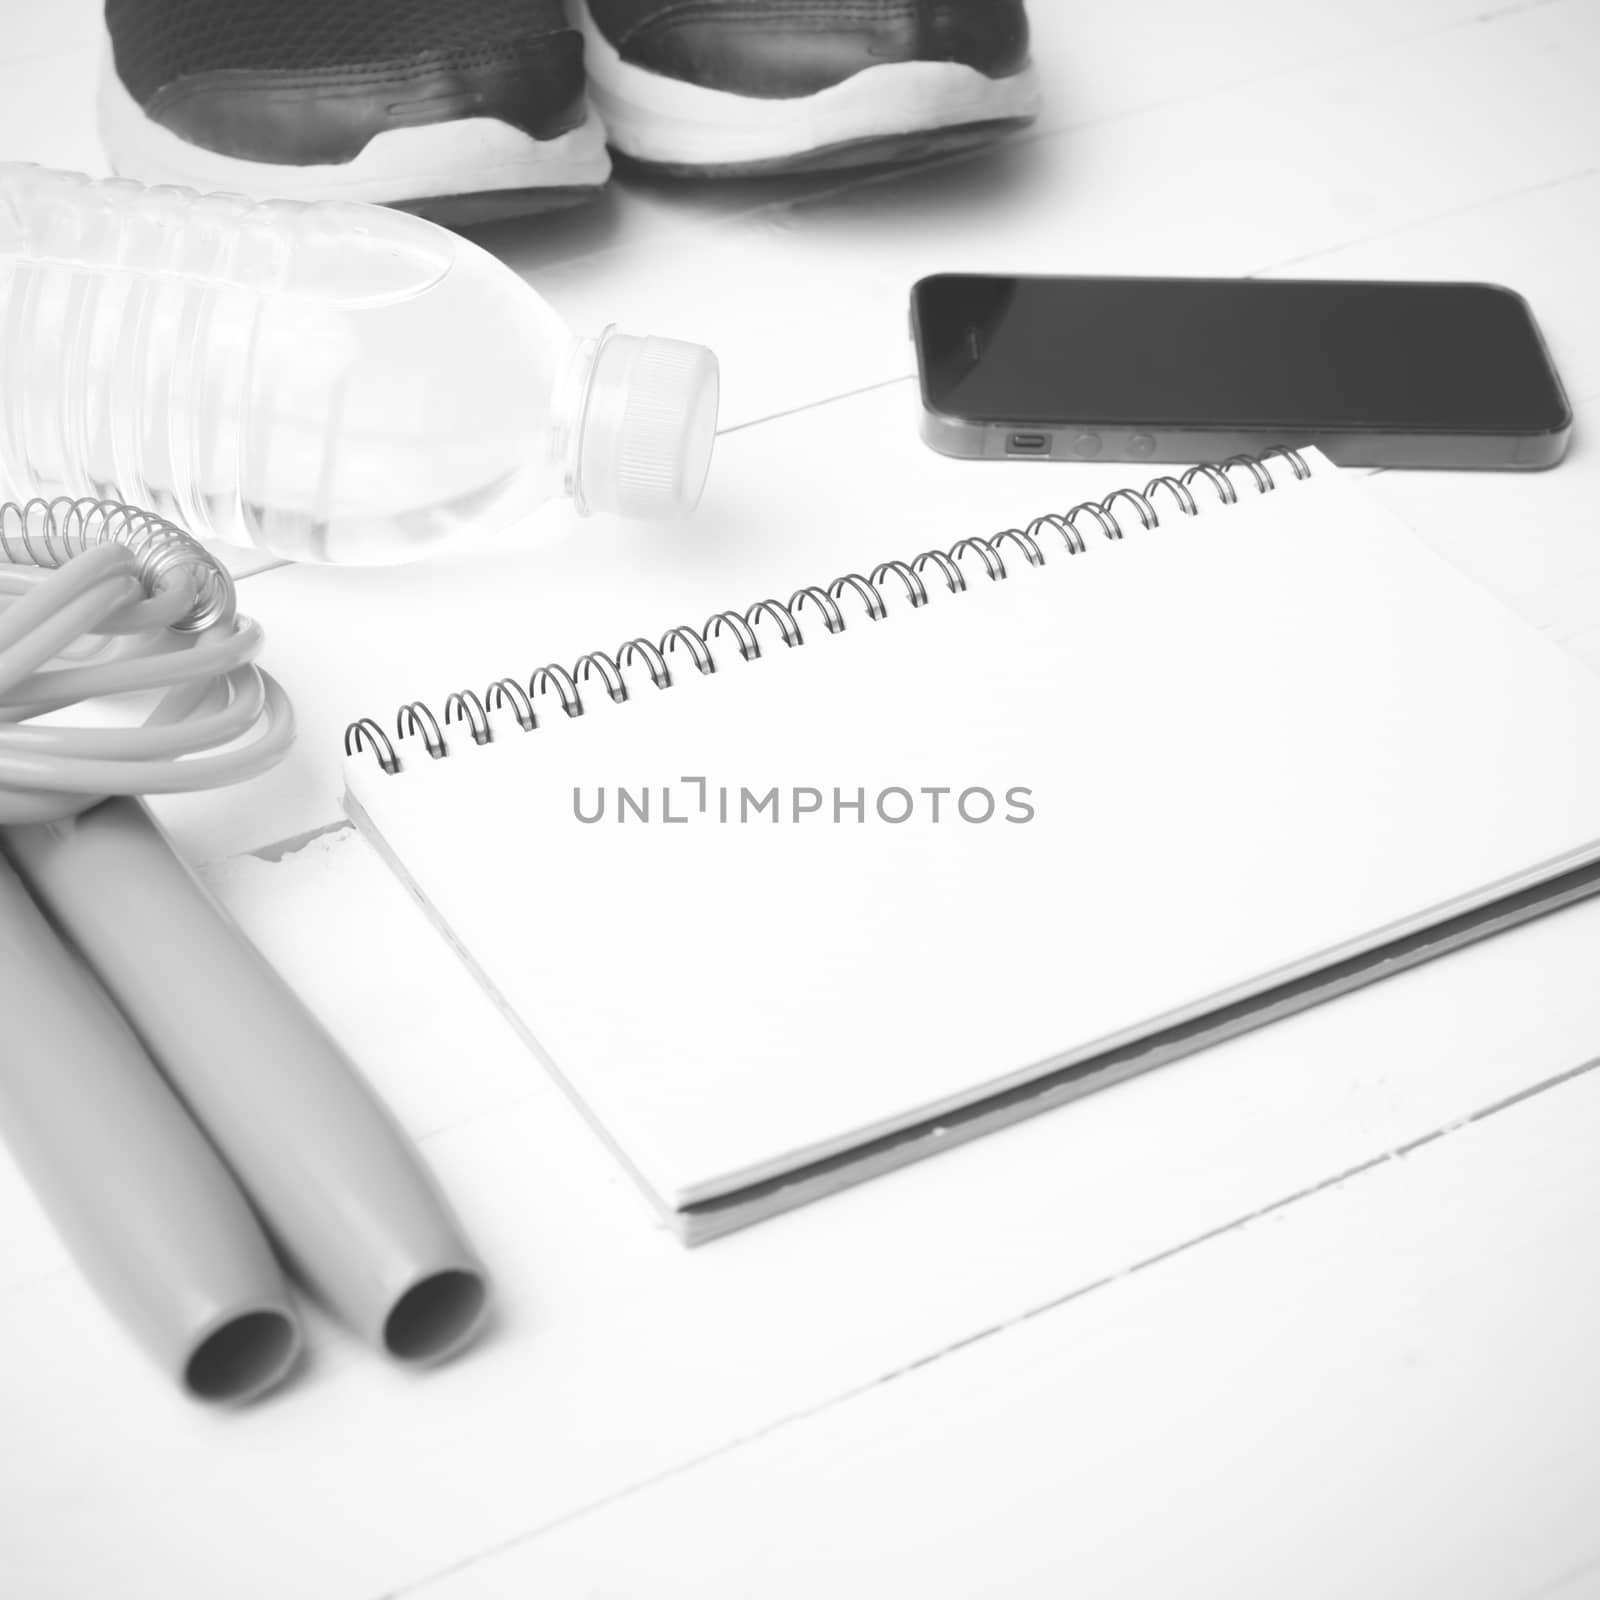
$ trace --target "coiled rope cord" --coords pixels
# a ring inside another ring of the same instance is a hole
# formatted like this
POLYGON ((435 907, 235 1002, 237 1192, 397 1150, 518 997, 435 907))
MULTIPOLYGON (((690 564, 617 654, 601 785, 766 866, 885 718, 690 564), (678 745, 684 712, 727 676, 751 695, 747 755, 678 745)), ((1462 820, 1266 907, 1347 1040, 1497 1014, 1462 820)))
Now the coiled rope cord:
POLYGON ((76 815, 107 796, 164 794, 224 787, 261 774, 282 757, 293 738, 293 712, 282 688, 255 664, 264 640, 258 624, 236 613, 231 577, 197 542, 170 522, 111 501, 36 500, 0 505, 0 825, 53 820, 76 815))

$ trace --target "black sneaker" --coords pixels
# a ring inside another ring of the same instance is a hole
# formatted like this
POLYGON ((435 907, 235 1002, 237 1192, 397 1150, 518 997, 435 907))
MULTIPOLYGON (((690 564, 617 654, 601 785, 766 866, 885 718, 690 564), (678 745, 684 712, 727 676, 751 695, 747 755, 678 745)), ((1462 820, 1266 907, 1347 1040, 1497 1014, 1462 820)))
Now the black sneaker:
POLYGON ((605 182, 610 170, 602 129, 586 103, 581 36, 567 25, 560 0, 105 0, 111 51, 103 71, 99 100, 100 133, 115 171, 142 181, 295 199, 339 198, 400 204, 449 221, 477 220, 579 199, 605 182))
POLYGON ((692 0, 573 0, 584 30, 591 96, 617 152, 677 175, 730 176, 867 164, 971 145, 1028 123, 1038 112, 1039 88, 1028 54, 1028 27, 1022 0, 692 0))

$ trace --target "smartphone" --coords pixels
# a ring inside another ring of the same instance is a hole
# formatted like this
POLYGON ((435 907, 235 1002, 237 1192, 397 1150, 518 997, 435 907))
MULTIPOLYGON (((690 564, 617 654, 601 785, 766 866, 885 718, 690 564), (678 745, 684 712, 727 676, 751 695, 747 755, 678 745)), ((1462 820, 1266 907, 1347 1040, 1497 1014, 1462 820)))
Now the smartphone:
POLYGON ((1315 445, 1337 463, 1355 466, 1451 468, 1543 468, 1562 459, 1571 431, 1571 409, 1528 304, 1508 288, 1481 283, 944 275, 923 278, 912 290, 912 325, 921 378, 924 438, 936 450, 959 457, 1195 462, 1279 446, 1315 445))

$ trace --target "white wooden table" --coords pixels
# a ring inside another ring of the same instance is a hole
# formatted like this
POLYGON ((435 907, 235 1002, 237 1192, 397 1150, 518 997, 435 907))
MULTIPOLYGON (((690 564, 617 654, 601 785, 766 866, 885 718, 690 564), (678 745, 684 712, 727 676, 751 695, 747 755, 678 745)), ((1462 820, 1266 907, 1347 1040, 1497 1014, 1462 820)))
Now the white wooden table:
MULTIPOLYGON (((0 1160, 0 1595, 130 1597, 856 1595, 1583 1596, 1600 1588, 1600 903, 1569 911, 972 1146, 693 1253, 677 1245, 337 811, 339 731, 350 716, 550 660, 1104 490, 1128 474, 1117 466, 953 465, 915 444, 903 305, 913 278, 943 268, 1496 279, 1528 295, 1579 413, 1569 460, 1546 476, 1379 474, 1369 484, 1441 551, 1590 665, 1600 669, 1600 455, 1588 433, 1600 394, 1600 5, 1593 0, 1033 1, 1049 107, 1036 131, 1009 150, 912 173, 777 187, 617 187, 589 210, 483 234, 574 320, 705 339, 724 357, 727 437, 704 515, 665 533, 552 514, 525 538, 422 573, 259 572, 241 585, 304 727, 293 759, 246 792, 166 807, 165 816, 218 893, 351 1049, 422 1145, 498 1275, 497 1322, 473 1354, 429 1375, 398 1371, 316 1319, 304 1372, 276 1398, 237 1414, 202 1410, 164 1387, 98 1309, 9 1165, 0 1160)), ((90 108, 99 30, 93 3, 0 3, 0 156, 101 170, 90 108)))

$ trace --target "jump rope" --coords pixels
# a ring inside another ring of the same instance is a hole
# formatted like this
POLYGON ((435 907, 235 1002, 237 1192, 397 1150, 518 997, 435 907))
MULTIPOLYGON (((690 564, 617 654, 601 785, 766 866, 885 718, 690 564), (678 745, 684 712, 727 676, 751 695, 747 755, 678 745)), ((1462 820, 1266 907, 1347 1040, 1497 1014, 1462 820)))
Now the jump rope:
POLYGON ((481 1326, 489 1288, 485 1271, 409 1142, 336 1042, 225 915, 179 857, 138 797, 219 788, 263 774, 293 740, 293 713, 283 689, 257 665, 263 632, 237 609, 232 577, 194 538, 160 516, 112 501, 59 499, 0 504, 0 1133, 92 1286, 143 1346, 195 1397, 241 1401, 273 1387, 297 1366, 303 1332, 287 1276, 368 1340, 402 1361, 436 1361, 463 1346, 481 1326))

